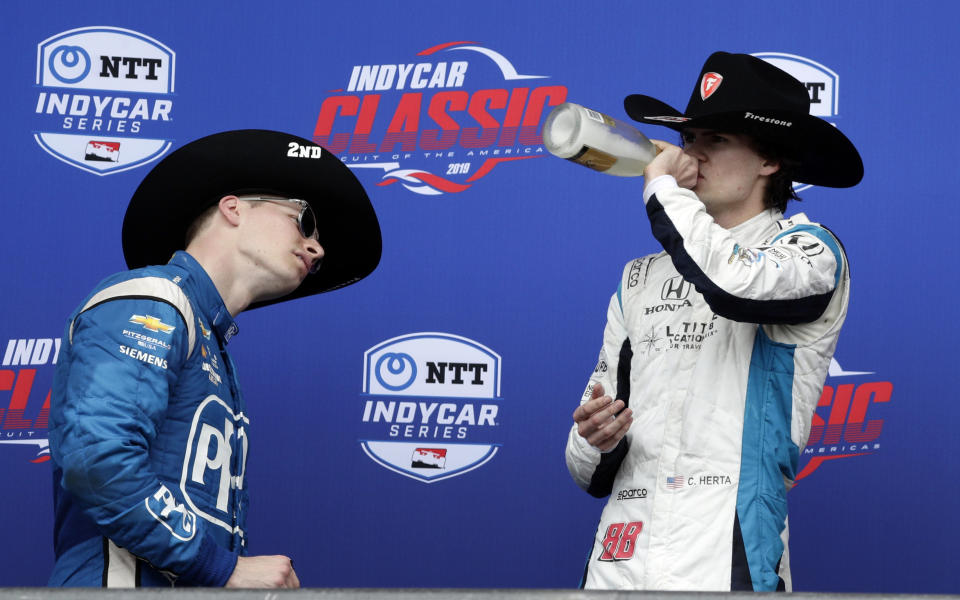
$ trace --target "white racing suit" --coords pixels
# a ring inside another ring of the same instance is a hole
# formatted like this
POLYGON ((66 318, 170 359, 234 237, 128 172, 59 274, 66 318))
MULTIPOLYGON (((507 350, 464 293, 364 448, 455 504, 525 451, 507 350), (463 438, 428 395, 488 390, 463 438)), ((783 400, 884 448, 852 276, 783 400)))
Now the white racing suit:
POLYGON ((581 402, 589 400, 593 386, 601 382, 607 395, 624 400, 635 414, 631 428, 615 449, 603 454, 579 435, 574 424, 566 448, 567 467, 578 485, 596 497, 610 496, 602 513, 581 586, 588 588, 691 590, 791 590, 787 545, 787 491, 792 484, 847 308, 849 293, 849 272, 842 246, 830 232, 799 214, 787 220, 773 208, 727 231, 715 223, 693 192, 678 187, 671 176, 651 180, 644 194, 654 235, 667 251, 629 262, 610 304, 600 357, 581 402))

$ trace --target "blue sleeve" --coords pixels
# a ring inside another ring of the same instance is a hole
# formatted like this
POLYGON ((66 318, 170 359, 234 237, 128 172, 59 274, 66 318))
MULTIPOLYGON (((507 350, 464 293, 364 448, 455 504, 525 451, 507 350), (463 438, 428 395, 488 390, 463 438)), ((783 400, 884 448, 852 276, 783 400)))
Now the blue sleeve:
MULTIPOLYGON (((82 312, 74 321, 72 341, 60 361, 51 404, 50 444, 52 456, 63 471, 61 486, 71 493, 106 538, 156 566, 201 585, 224 585, 236 564, 236 555, 215 543, 206 533, 207 524, 185 506, 177 486, 163 482, 154 468, 163 457, 151 459, 151 447, 167 417, 168 400, 188 357, 188 338, 183 319, 174 307, 157 299, 115 299, 82 312)), ((163 474, 166 482, 177 481, 181 465, 171 464, 171 472, 163 474)))

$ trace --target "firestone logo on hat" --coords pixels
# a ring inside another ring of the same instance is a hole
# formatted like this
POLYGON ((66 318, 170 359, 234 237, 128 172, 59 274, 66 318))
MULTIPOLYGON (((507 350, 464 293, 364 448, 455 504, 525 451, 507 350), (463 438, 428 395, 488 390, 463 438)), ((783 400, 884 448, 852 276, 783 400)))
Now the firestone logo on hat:
POLYGON ((702 77, 700 85, 700 94, 702 101, 707 99, 716 92, 723 80, 723 76, 715 72, 707 72, 702 77))
POLYGON ((38 43, 36 84, 38 88, 35 112, 34 138, 42 149, 59 160, 96 175, 105 175, 129 170, 158 159, 172 147, 169 135, 173 106, 175 52, 161 42, 137 31, 107 26, 93 26, 64 31, 38 43))

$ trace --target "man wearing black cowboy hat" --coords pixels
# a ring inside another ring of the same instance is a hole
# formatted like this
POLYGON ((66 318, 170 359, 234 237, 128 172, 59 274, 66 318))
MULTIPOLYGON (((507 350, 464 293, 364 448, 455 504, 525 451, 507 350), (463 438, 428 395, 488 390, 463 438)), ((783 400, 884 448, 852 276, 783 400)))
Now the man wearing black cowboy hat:
POLYGON ((340 160, 309 141, 277 131, 243 130, 215 134, 187 144, 164 159, 147 175, 130 202, 123 226, 123 248, 130 271, 111 276, 99 284, 69 319, 51 396, 50 445, 54 468, 55 536, 56 562, 50 585, 115 587, 189 585, 248 587, 299 587, 291 560, 284 556, 247 556, 245 523, 248 501, 245 474, 250 422, 226 345, 238 331, 233 318, 243 310, 336 289, 367 276, 379 263, 381 244, 378 220, 360 183, 340 160))
POLYGON ((806 86, 786 73, 753 56, 718 52, 708 58, 684 113, 648 96, 632 95, 625 98, 626 113, 639 122, 666 126, 681 133, 683 148, 656 141, 660 154, 645 170, 644 202, 653 231, 665 252, 629 262, 610 304, 600 360, 576 411, 566 450, 567 465, 576 483, 596 497, 611 496, 603 512, 582 583, 587 588, 790 591, 786 493, 792 483, 848 305, 849 271, 843 248, 831 232, 800 214, 784 219, 782 212, 793 194, 792 181, 835 187, 855 186, 863 176, 862 162, 852 143, 833 126, 810 115, 806 86))

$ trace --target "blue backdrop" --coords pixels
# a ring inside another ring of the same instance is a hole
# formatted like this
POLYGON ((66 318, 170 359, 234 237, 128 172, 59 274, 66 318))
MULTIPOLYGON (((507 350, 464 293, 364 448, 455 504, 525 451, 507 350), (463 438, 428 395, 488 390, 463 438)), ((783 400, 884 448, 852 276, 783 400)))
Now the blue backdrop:
MULTIPOLYGON (((625 120, 622 98, 644 92, 683 108, 703 60, 714 50, 760 53, 792 70, 808 84, 816 113, 840 127, 860 148, 867 175, 853 190, 807 189, 798 209, 831 227, 844 241, 852 266, 851 308, 802 465, 803 477, 789 495, 795 590, 960 593, 952 541, 960 534, 955 506, 958 488, 956 321, 946 309, 957 287, 951 249, 958 221, 955 128, 956 7, 950 2, 697 2, 683 4, 636 2, 360 2, 16 2, 1 7, 4 91, 0 96, 4 193, 0 246, 4 273, 0 306, 0 463, 4 532, 0 553, 0 585, 44 585, 52 563, 50 466, 45 452, 47 399, 64 318, 99 279, 124 267, 119 232, 127 201, 156 158, 193 139, 230 128, 270 128, 316 138, 357 170, 380 217, 385 249, 380 267, 366 280, 334 293, 257 310, 239 317, 240 334, 230 345, 250 409, 253 434, 247 480, 254 498, 248 526, 251 552, 291 554, 306 587, 575 587, 603 504, 578 490, 566 472, 562 454, 571 416, 597 357, 607 304, 625 261, 657 250, 641 204, 642 179, 606 177, 548 155, 538 141, 539 126, 551 106, 569 99, 625 120)), ((665 129, 644 128, 650 137, 668 136, 665 129)))

